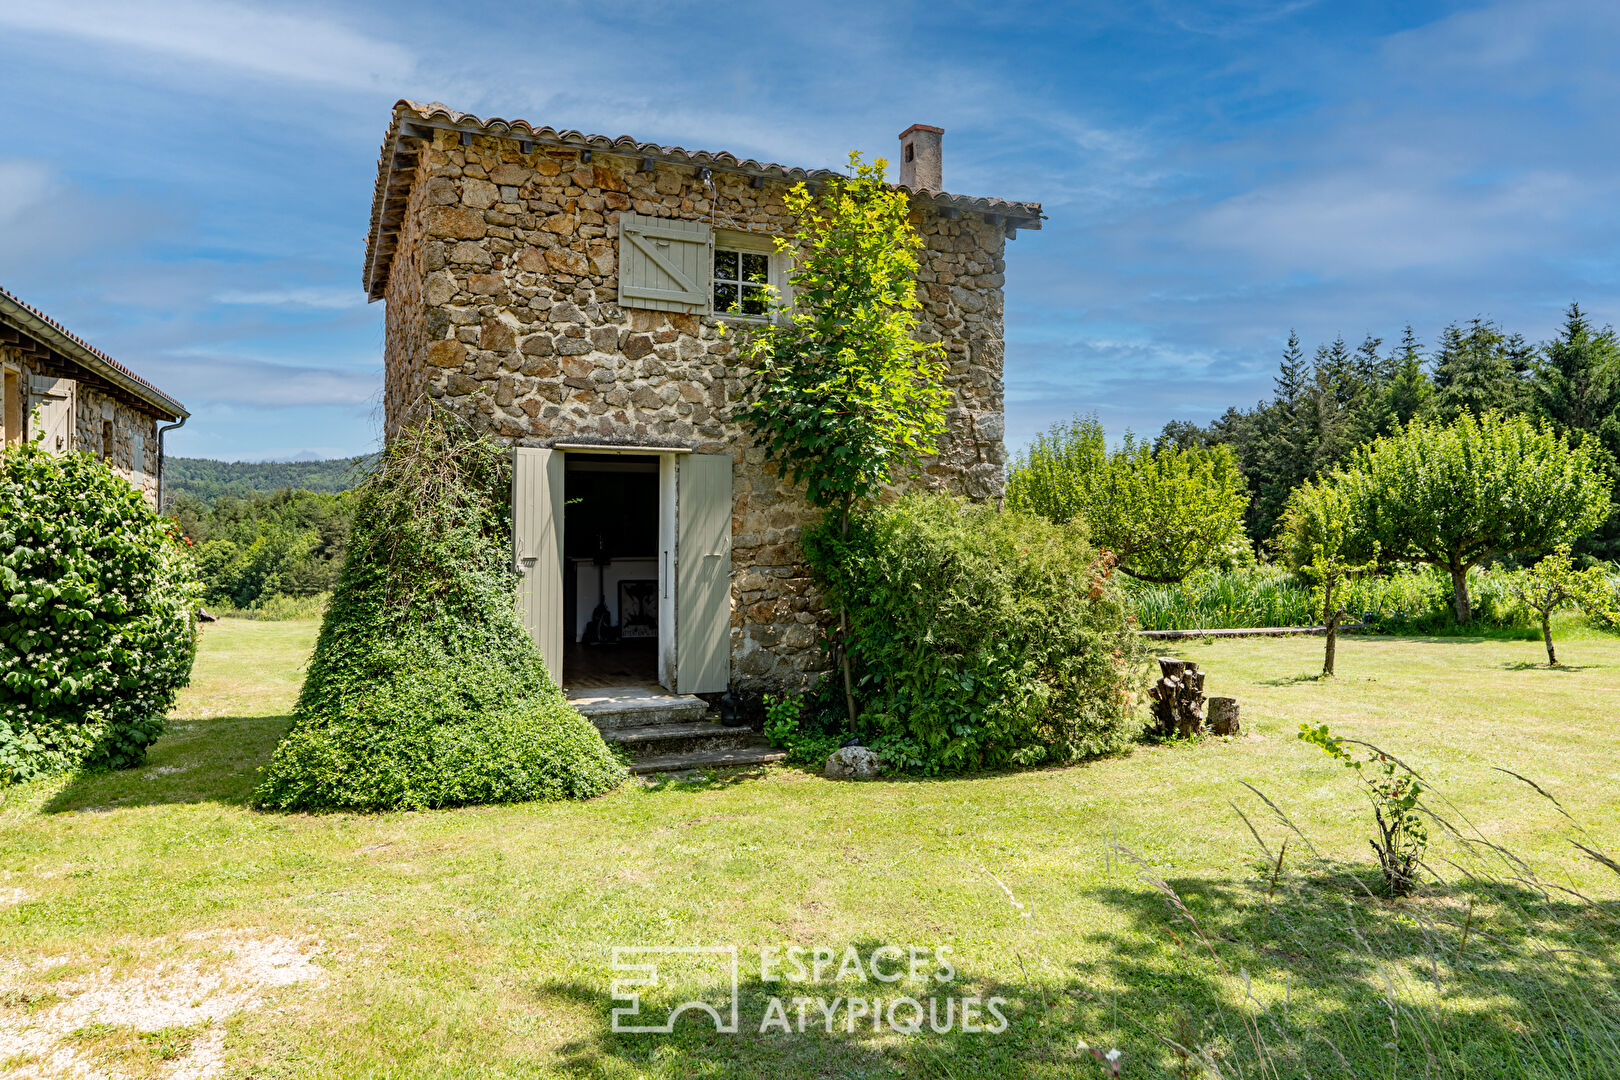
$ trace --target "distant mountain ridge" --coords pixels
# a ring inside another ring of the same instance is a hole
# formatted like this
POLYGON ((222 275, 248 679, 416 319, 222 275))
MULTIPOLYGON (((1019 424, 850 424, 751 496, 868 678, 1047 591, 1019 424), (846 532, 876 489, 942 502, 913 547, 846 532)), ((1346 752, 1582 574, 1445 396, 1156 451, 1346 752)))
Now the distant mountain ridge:
POLYGON ((191 496, 209 504, 223 496, 243 496, 257 492, 271 492, 288 488, 325 492, 337 492, 353 488, 376 461, 375 453, 356 457, 309 461, 279 462, 233 462, 208 459, 166 456, 164 462, 164 499, 166 506, 182 496, 191 496))

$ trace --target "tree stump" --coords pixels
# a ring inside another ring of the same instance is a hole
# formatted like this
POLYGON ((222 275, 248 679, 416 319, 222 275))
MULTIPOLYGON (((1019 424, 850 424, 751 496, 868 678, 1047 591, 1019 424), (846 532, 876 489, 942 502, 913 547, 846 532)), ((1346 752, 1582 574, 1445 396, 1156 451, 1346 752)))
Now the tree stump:
POLYGON ((1229 697, 1209 697, 1207 701, 1207 721, 1210 732, 1216 736, 1237 735, 1241 732, 1238 701, 1229 697))
POLYGON ((1154 732, 1162 737, 1176 736, 1190 738, 1200 733, 1204 724, 1204 674, 1198 671, 1196 663, 1169 657, 1158 657, 1162 675, 1149 692, 1153 702, 1152 711, 1156 721, 1154 732))

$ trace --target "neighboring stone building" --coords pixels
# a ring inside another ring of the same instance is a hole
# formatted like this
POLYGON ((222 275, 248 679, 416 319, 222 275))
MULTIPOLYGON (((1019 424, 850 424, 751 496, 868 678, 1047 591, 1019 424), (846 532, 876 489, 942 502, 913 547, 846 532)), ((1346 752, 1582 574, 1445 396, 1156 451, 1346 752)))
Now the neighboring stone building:
POLYGON ((162 432, 183 423, 188 414, 180 404, 137 375, 8 292, 0 288, 0 429, 6 446, 42 436, 41 443, 51 452, 89 451, 102 458, 157 505, 161 493, 162 432))
MULTIPOLYGON (((515 520, 525 619, 561 681, 656 678, 681 693, 796 686, 825 663, 817 645, 819 609, 796 539, 814 511, 768 465, 729 411, 741 388, 725 323, 759 323, 762 284, 783 285, 790 268, 770 240, 791 225, 782 197, 790 186, 834 174, 462 114, 443 106, 399 102, 383 144, 362 282, 371 300, 386 300, 386 431, 395 432, 426 399, 453 410, 518 449, 515 520), (619 648, 590 652, 580 641, 617 635, 619 648)), ((1018 229, 1040 228, 1040 205, 945 194, 941 189, 941 129, 916 124, 901 135, 900 183, 911 192, 913 221, 924 241, 919 276, 924 337, 944 342, 950 363, 950 430, 926 468, 926 482, 979 499, 997 499, 1003 491, 1003 247, 1018 229)))

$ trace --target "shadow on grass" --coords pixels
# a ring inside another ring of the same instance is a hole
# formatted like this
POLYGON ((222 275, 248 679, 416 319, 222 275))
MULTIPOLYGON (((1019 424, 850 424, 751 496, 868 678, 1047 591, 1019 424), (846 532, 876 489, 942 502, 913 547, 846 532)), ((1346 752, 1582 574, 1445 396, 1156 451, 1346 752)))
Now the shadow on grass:
MULTIPOLYGON (((533 989, 543 1009, 582 1013, 592 1018, 592 1033, 558 1049, 564 1074, 577 1077, 760 1078, 836 1077, 845 1078, 1057 1078, 1117 1075, 1080 1049, 1075 1027, 1082 1006, 1059 986, 980 978, 959 971, 951 982, 927 986, 852 980, 792 983, 759 979, 759 955, 741 949, 737 1032, 719 1032, 712 1016, 691 1009, 680 1014, 669 1033, 621 1033, 613 1031, 613 1009, 632 1007, 628 1001, 615 1001, 599 987, 574 982, 537 984, 533 989), (969 1001, 976 1030, 963 1029, 963 1006, 969 1001), (987 1002, 1000 998, 992 1014, 987 1002)), ((731 983, 722 979, 690 986, 679 984, 643 991, 638 1013, 626 1025, 661 1025, 683 999, 706 1001, 728 1020, 731 983)), ((871 957, 875 943, 853 945, 861 957, 871 957)), ((657 958, 637 955, 635 964, 657 958)))
MULTIPOLYGON (((1194 879, 1105 887, 1089 895, 1116 917, 1095 920, 1080 961, 1066 971, 1016 957, 995 973, 959 969, 953 982, 924 988, 852 981, 790 984, 760 980, 758 956, 741 949, 738 1032, 723 1034, 706 1014, 684 1012, 669 1034, 615 1033, 612 1012, 630 1003, 611 999, 604 983, 542 982, 533 986, 540 1008, 585 1015, 591 1031, 559 1049, 566 1075, 588 1077, 843 1077, 1080 1078, 1112 1075, 1083 1045, 1122 1051, 1123 1076, 1315 1077, 1464 1077, 1500 1080, 1613 1080, 1620 1057, 1620 961, 1611 932, 1620 907, 1593 908, 1507 885, 1478 882, 1400 903, 1365 896, 1378 874, 1371 866, 1318 864, 1284 874, 1271 895, 1265 873, 1252 882, 1194 879), (932 1029, 927 1007, 934 997, 937 1017, 969 995, 1003 998, 1007 1027, 998 1033, 932 1029), (921 1030, 900 1033, 837 1005, 829 1024, 821 1008, 850 997, 916 998, 923 1003, 921 1030), (823 1001, 806 1007, 802 1028, 795 996, 823 1001)), ((637 1024, 659 1024, 684 1000, 709 1001, 725 1016, 732 984, 709 976, 688 984, 669 976, 664 959, 640 955, 629 962, 657 962, 664 985, 645 989, 637 1024)), ((854 945, 866 957, 874 944, 854 945)))
POLYGON ((1149 889, 1104 888, 1098 898, 1123 917, 1128 930, 1091 937, 1102 958, 1087 972, 1092 1007, 1132 1019, 1123 1044, 1142 1053, 1144 1036, 1168 1050, 1164 1036, 1219 1062, 1222 1076, 1381 1076, 1604 1079, 1620 1068, 1620 905, 1583 903, 1504 883, 1471 880, 1397 903, 1368 894, 1380 881, 1376 867, 1314 861, 1301 873, 1284 872, 1272 893, 1268 866, 1253 883, 1144 877, 1149 889))
POLYGON ((215 803, 236 806, 247 805, 259 773, 292 723, 290 715, 171 720, 164 735, 148 750, 146 762, 137 768, 77 775, 42 807, 43 813, 97 812, 152 805, 215 803))
POLYGON ((1517 671, 1541 671, 1551 673, 1572 673, 1594 669, 1599 665, 1574 665, 1560 664, 1552 666, 1543 663, 1527 661, 1508 662, 1501 665, 1504 670, 1517 671))

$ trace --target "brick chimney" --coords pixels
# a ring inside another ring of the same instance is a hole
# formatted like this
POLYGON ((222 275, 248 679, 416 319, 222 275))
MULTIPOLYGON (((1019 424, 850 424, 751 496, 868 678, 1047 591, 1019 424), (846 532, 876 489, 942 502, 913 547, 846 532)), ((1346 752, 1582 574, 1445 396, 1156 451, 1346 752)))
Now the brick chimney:
POLYGON ((899 183, 915 190, 942 191, 942 128, 919 123, 911 126, 900 134, 901 149, 899 183))

